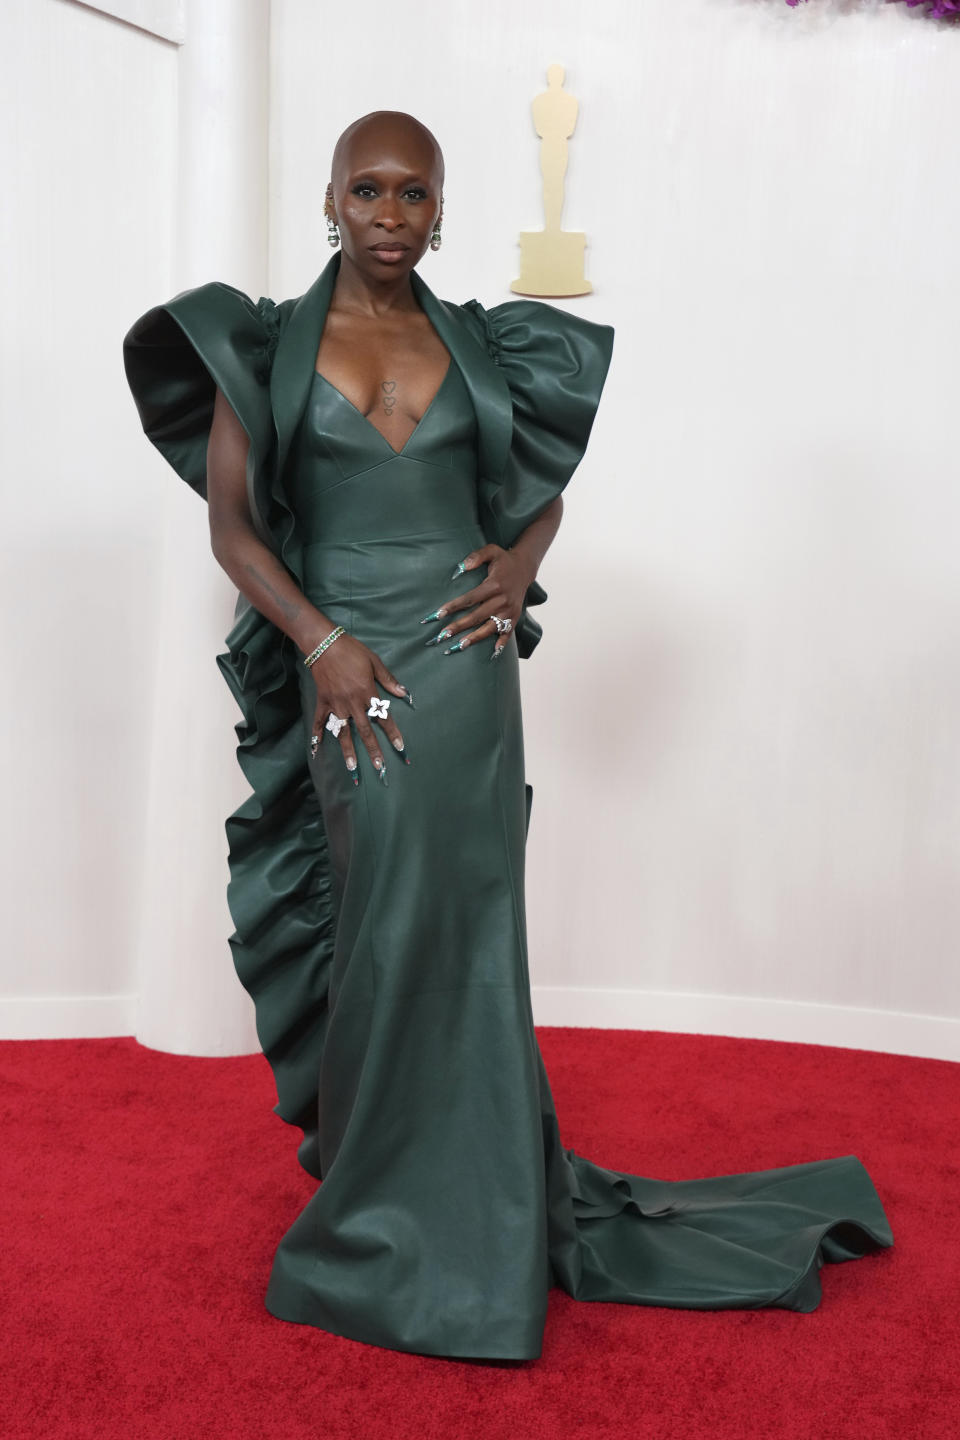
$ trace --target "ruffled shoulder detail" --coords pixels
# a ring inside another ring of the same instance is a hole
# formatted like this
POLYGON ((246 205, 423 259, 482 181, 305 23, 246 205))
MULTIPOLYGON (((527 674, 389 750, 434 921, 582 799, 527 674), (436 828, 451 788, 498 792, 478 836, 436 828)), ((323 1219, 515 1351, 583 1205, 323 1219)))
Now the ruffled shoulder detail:
POLYGON ((124 368, 145 434, 184 481, 202 497, 206 498, 206 450, 212 421, 216 386, 221 388, 248 434, 255 462, 262 463, 269 454, 274 438, 269 386, 273 355, 293 301, 276 303, 264 296, 256 302, 235 287, 215 281, 179 293, 172 299, 145 312, 132 325, 123 340, 124 368))
POLYGON ((282 330, 281 309, 273 300, 267 297, 260 297, 257 302, 256 309, 264 328, 264 338, 257 367, 259 380, 269 385, 273 359, 282 330))
POLYGON ((543 302, 528 300, 509 301, 487 311, 475 300, 464 307, 480 322, 488 354, 501 369, 513 399, 514 424, 508 472, 495 504, 507 545, 564 489, 584 454, 611 359, 614 333, 613 327, 592 322, 543 302))
MULTIPOLYGON (((513 408, 513 431, 506 471, 488 501, 494 527, 507 546, 563 491, 584 455, 612 356, 614 327, 589 321, 541 301, 525 300, 507 302, 487 310, 475 299, 461 307, 510 389, 513 408)), ((521 656, 529 655, 541 637, 541 627, 525 610, 516 633, 521 656)), ((526 605, 540 604, 548 597, 537 581, 528 591, 526 605)))

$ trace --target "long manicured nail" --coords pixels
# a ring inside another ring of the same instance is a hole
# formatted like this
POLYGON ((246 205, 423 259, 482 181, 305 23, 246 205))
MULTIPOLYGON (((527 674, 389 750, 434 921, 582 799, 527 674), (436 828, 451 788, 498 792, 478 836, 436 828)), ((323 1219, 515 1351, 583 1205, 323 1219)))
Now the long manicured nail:
POLYGON ((492 654, 490 656, 490 660, 496 659, 502 652, 506 647, 504 646, 500 646, 498 647, 494 647, 492 654))
POLYGON ((421 625, 432 621, 436 621, 443 618, 444 610, 441 608, 425 617, 419 622, 421 625))
POLYGON ((398 739, 391 742, 392 743, 400 758, 403 759, 404 763, 409 764, 410 762, 405 751, 403 739, 398 739))
POLYGON ((446 639, 450 638, 453 632, 449 629, 444 629, 436 636, 426 642, 426 646, 435 645, 446 639))
POLYGON ((405 697, 411 708, 416 708, 413 700, 412 693, 406 690, 405 697))
POLYGON ((470 642, 468 637, 464 637, 446 649, 443 653, 448 654, 461 650, 467 647, 470 642))
POLYGON ((452 580, 465 573, 466 569, 465 561, 461 561, 456 568, 450 578, 452 580))
POLYGON ((384 785, 388 784, 386 777, 386 772, 385 765, 382 759, 379 759, 374 762, 378 777, 384 785))
POLYGON ((355 757, 349 757, 346 761, 346 765, 355 786, 359 784, 359 771, 357 767, 357 762, 355 757))

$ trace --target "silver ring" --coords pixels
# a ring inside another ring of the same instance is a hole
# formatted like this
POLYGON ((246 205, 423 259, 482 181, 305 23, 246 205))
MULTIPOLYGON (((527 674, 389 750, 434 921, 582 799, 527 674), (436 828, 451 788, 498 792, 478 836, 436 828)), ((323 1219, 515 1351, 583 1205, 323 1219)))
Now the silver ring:
POLYGON ((383 719, 387 718, 387 713, 391 702, 389 698, 382 697, 375 695, 371 697, 369 708, 366 715, 376 718, 383 719))
POLYGON ((335 739, 338 737, 341 730, 348 725, 348 720, 340 717, 331 711, 328 717, 325 725, 325 729, 331 732, 335 739))
POLYGON ((487 618, 494 621, 498 634, 508 633, 512 628, 513 621, 509 618, 502 619, 500 616, 492 615, 487 618))

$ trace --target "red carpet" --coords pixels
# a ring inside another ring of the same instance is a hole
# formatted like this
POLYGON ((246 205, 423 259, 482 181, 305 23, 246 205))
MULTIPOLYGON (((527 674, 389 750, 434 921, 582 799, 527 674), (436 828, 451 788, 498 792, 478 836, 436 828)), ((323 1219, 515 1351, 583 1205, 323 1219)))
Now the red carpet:
POLYGON ((847 1050, 651 1033, 548 1029, 539 1032, 566 1145, 608 1167, 670 1179, 769 1167, 854 1152, 868 1165, 897 1238, 893 1251, 823 1270, 824 1301, 816 1313, 679 1311, 575 1302, 553 1291, 542 1358, 510 1367, 392 1353, 273 1319, 262 1302, 274 1246, 314 1186, 295 1162, 296 1132, 272 1114, 272 1079, 263 1057, 208 1059, 176 1057, 144 1049, 132 1039, 0 1042, 0 1099, 3 1133, 0 1431, 7 1440, 315 1440, 542 1440, 701 1440, 948 1439, 960 1434, 960 1248, 958 1244, 960 1065, 847 1050))

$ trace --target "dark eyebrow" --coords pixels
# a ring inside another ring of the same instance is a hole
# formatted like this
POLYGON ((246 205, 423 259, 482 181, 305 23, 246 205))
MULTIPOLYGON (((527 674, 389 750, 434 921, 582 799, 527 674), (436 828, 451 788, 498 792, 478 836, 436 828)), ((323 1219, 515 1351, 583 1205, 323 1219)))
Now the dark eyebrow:
MULTIPOLYGON (((348 184, 353 185, 367 181, 374 183, 382 183, 375 172, 362 171, 349 178, 348 184)), ((401 184, 406 185, 417 183, 428 187, 430 182, 418 174, 414 173, 403 177, 401 184)))

